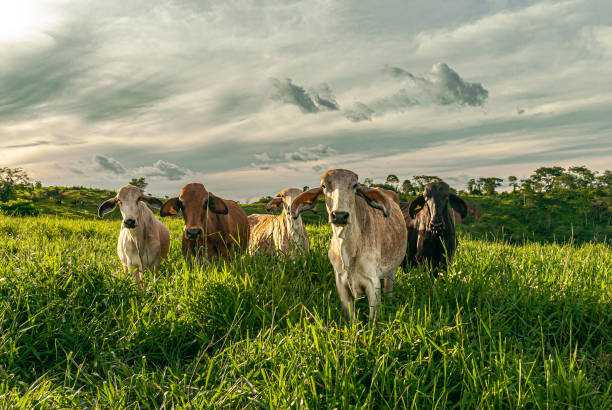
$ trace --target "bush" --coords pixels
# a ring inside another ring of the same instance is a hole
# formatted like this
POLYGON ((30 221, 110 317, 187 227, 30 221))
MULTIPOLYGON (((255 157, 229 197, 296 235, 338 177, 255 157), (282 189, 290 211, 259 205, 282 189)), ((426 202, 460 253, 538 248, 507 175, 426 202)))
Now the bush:
POLYGON ((36 216, 40 213, 38 209, 31 200, 14 200, 4 203, 0 204, 0 211, 7 215, 14 216, 36 216))

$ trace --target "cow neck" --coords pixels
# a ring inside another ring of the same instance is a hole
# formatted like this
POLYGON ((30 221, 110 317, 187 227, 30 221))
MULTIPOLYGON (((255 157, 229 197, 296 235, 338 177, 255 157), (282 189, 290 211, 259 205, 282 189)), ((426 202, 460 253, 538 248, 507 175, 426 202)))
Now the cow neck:
POLYGON ((291 214, 289 213, 283 208, 281 215, 283 221, 282 225, 285 225, 285 227, 281 229, 286 229, 288 236, 290 236, 294 243, 301 243, 301 238, 302 234, 301 230, 303 225, 301 215, 296 218, 292 218, 291 214))
POLYGON ((340 226, 332 224, 332 229, 333 233, 332 240, 336 242, 338 250, 339 248, 344 269, 348 271, 352 267, 352 263, 357 255, 358 245, 361 239, 361 230, 357 222, 359 220, 358 215, 355 215, 354 219, 344 226, 340 226))

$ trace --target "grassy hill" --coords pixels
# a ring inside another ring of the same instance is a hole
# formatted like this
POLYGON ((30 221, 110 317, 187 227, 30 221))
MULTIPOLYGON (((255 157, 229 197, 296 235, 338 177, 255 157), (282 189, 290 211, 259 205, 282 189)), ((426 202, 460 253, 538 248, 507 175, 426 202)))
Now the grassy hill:
POLYGON ((428 273, 418 269, 399 272, 393 300, 386 300, 381 322, 372 327, 365 321, 354 328, 345 327, 335 286, 332 268, 326 255, 330 232, 329 226, 308 226, 312 251, 293 260, 279 256, 239 256, 233 262, 189 266, 180 253, 181 220, 166 220, 172 235, 170 254, 157 275, 145 274, 145 293, 136 290, 131 278, 123 275, 115 250, 118 231, 117 221, 58 218, 46 216, 18 218, 0 216, 0 403, 7 408, 73 407, 122 408, 159 407, 232 408, 259 407, 382 408, 429 407, 500 408, 612 408, 612 249, 607 245, 512 244, 463 238, 445 281, 432 281, 428 273))
MULTIPOLYGON (((478 239, 495 238, 513 243, 522 243, 527 241, 584 243, 590 241, 612 243, 612 191, 603 189, 590 189, 588 190, 567 190, 544 193, 503 193, 492 196, 460 194, 464 199, 482 210, 482 217, 478 219, 469 217, 458 225, 458 231, 478 239)), ((98 205, 116 193, 111 191, 78 187, 41 187, 32 192, 22 189, 17 192, 17 198, 33 200, 36 207, 42 215, 54 215, 71 218, 96 219, 98 205)), ((304 222, 311 224, 327 224, 327 214, 324 203, 320 199, 317 213, 307 212, 303 214, 304 222)), ((250 204, 241 204, 247 214, 258 213, 268 213, 265 209, 266 202, 257 202, 250 204)), ((120 219, 120 212, 116 210, 105 217, 109 219, 120 219)), ((415 198, 402 195, 402 200, 409 201, 415 198)))

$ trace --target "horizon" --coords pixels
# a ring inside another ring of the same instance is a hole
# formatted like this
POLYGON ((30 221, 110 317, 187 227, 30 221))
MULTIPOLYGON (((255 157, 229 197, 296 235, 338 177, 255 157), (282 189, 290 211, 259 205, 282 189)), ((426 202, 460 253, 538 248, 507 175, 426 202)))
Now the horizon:
POLYGON ((371 2, 294 2, 270 1, 258 6, 245 1, 200 4, 189 0, 163 3, 107 1, 102 6, 92 1, 56 0, 25 0, 0 7, 0 166, 21 167, 45 185, 84 186, 115 190, 134 177, 145 177, 152 194, 178 192, 184 184, 197 181, 224 198, 250 202, 289 187, 315 186, 326 169, 346 168, 379 182, 392 173, 403 179, 423 174, 439 176, 460 190, 468 179, 493 176, 525 178, 540 166, 583 166, 599 171, 612 168, 612 83, 606 80, 612 70, 612 4, 605 1, 466 0, 407 5, 399 1, 371 2))

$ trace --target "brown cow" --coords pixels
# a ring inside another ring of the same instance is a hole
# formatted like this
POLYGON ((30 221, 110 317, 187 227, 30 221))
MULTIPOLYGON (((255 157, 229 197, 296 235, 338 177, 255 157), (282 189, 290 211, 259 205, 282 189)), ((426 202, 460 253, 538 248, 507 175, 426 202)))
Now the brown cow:
POLYGON ((230 250, 235 249, 243 250, 247 249, 249 234, 249 226, 246 213, 236 202, 220 198, 207 191, 201 183, 191 183, 184 186, 179 196, 167 200, 163 205, 160 211, 161 216, 175 215, 182 210, 182 215, 185 222, 182 238, 182 247, 183 255, 188 259, 209 257, 222 258, 228 261, 230 250))
POLYGON ((337 289, 346 319, 351 322, 355 320, 354 299, 365 293, 368 299, 371 319, 375 319, 377 315, 377 308, 381 301, 381 285, 380 280, 384 278, 384 292, 391 295, 397 269, 405 255, 407 232, 400 208, 395 198, 385 190, 369 188, 358 183, 358 176, 354 172, 343 169, 332 169, 323 174, 320 186, 303 193, 294 200, 291 208, 293 217, 297 218, 301 212, 315 208, 319 195, 324 195, 332 229, 332 234, 328 256, 334 268, 337 289))
POLYGON ((295 219, 291 217, 291 204, 296 197, 302 193, 301 189, 293 188, 286 188, 278 193, 267 205, 265 209, 269 211, 274 208, 282 207, 282 211, 280 215, 273 215, 253 214, 248 217, 249 223, 251 227, 251 233, 249 243, 249 252, 252 254, 259 252, 268 252, 276 250, 293 253, 296 247, 307 251, 309 248, 308 236, 300 215, 295 219))
POLYGON ((425 185, 423 194, 409 203, 404 201, 400 204, 408 232, 408 244, 406 258, 403 263, 404 268, 408 263, 412 266, 423 264, 433 269, 433 275, 438 277, 438 268, 446 270, 447 264, 452 258, 458 244, 454 224, 449 211, 448 203, 464 218, 467 214, 467 207, 464 201, 456 195, 450 192, 450 186, 441 180, 435 180, 425 185))

